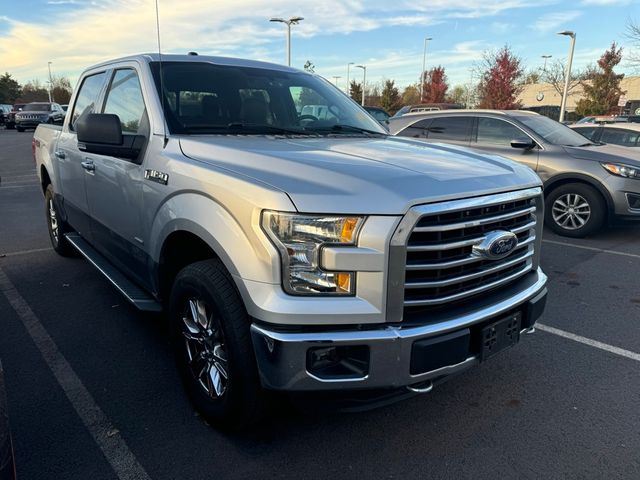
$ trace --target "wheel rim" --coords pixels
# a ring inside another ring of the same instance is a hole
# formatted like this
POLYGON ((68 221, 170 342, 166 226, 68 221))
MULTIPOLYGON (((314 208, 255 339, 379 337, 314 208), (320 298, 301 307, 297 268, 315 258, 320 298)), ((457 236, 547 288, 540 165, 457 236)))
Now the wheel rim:
POLYGON ((52 236, 55 242, 58 243, 59 237, 59 228, 57 219, 57 215, 54 204, 53 199, 49 199, 48 204, 49 218, 49 222, 52 236))
POLYGON ((191 374, 207 396, 213 399, 221 398, 227 390, 229 382, 228 365, 228 360, 222 331, 217 320, 214 316, 212 310, 203 299, 196 298, 190 298, 183 311, 181 324, 185 345, 188 367, 191 374))
POLYGON ((587 200, 579 194, 575 193, 570 193, 559 196, 554 202, 552 206, 552 216, 555 223, 562 228, 568 230, 577 230, 585 226, 591 217, 591 208, 587 200))

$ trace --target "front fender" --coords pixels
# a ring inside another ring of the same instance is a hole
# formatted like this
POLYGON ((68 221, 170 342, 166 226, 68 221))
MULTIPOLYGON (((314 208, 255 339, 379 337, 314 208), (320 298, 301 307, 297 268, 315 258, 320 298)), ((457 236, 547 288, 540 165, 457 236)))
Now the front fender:
POLYGON ((194 234, 206 243, 213 250, 233 276, 252 281, 271 283, 279 283, 279 257, 277 251, 260 228, 260 208, 249 206, 234 214, 211 198, 203 194, 193 192, 177 194, 168 199, 159 209, 153 221, 149 239, 149 252, 154 262, 158 263, 164 242, 171 233, 178 231, 184 231, 194 234))

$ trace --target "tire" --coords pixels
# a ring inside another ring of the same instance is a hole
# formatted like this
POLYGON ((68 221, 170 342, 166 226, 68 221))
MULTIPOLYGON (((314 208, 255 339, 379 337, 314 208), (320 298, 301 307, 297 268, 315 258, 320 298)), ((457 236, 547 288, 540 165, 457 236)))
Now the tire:
POLYGON ((172 287, 169 305, 169 318, 175 358, 182 381, 191 400, 198 412, 211 424, 224 430, 239 430, 256 422, 261 418, 265 403, 265 393, 261 387, 250 332, 250 320, 230 275, 222 263, 217 258, 191 264, 179 272, 172 287))
POLYGON ((18 132, 23 132, 26 130, 22 127, 19 127, 17 126, 15 127, 18 132))
POLYGON ((70 243, 64 238, 64 234, 73 230, 62 220, 57 210, 56 203, 54 200, 54 190, 50 183, 46 188, 45 193, 45 212, 47 220, 47 224, 50 238, 53 249, 60 255, 66 257, 72 257, 77 255, 76 251, 70 243))
POLYGON ((572 183, 559 186, 548 194, 545 203, 545 223, 557 234, 568 237, 581 238, 596 233, 603 225, 606 219, 606 204, 600 193, 594 188, 588 185, 580 183, 572 183))

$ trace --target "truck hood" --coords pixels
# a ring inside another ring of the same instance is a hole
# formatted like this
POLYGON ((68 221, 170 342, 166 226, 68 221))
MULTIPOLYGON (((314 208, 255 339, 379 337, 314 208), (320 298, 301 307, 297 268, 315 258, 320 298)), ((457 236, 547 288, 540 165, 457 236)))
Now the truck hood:
POLYGON ((594 145, 586 147, 563 147, 566 152, 572 157, 577 159, 604 162, 621 163, 625 163, 633 166, 640 167, 640 152, 636 152, 634 148, 625 147, 607 144, 609 145, 594 145))
POLYGON ((482 154, 464 148, 389 137, 375 138, 287 138, 271 136, 190 136, 180 138, 181 149, 186 156, 218 168, 227 169, 267 184, 286 193, 299 211, 313 213, 396 214, 405 213, 412 205, 526 188, 540 184, 538 177, 528 168, 501 157, 482 154))
POLYGON ((43 115, 51 113, 47 110, 48 111, 26 111, 22 110, 24 111, 15 112, 16 116, 29 115, 43 115))

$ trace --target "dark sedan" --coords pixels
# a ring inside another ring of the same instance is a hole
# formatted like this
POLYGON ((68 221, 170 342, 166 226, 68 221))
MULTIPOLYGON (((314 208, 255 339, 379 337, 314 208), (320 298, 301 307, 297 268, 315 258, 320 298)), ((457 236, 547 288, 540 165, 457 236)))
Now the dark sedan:
POLYGON ((34 102, 26 105, 21 112, 16 113, 15 118, 15 126, 18 131, 21 132, 28 128, 36 128, 40 123, 59 124, 63 124, 65 113, 61 106, 56 103, 34 102))

